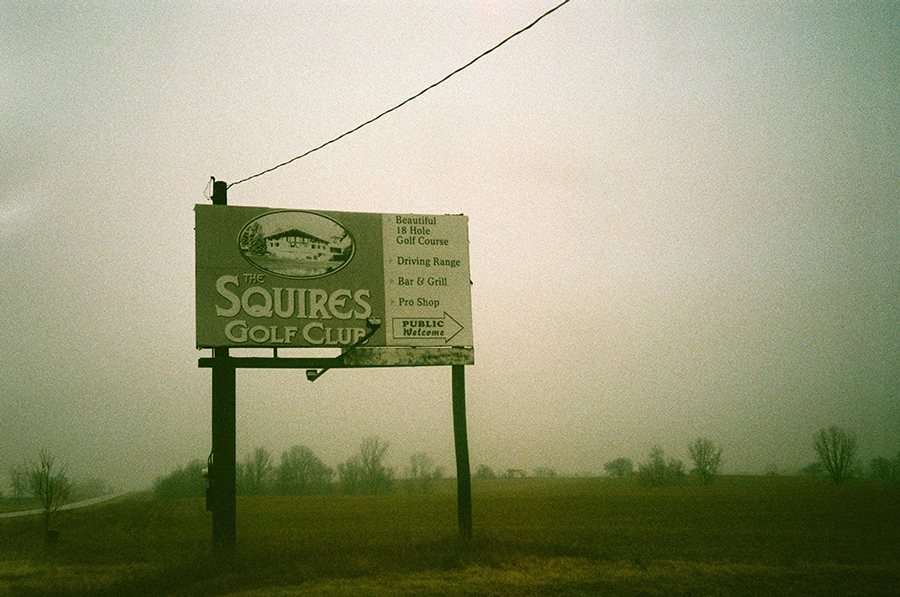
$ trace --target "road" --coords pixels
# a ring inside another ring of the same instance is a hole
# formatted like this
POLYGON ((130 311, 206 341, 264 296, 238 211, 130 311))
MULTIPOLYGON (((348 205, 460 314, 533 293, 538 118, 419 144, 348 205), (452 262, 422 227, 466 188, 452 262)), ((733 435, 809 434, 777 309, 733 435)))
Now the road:
MULTIPOLYGON (((127 495, 126 493, 115 493, 91 499, 63 505, 59 507, 59 511, 76 509, 106 502, 127 495)), ((0 518, 8 518, 41 514, 45 511, 43 508, 29 510, 3 513, 0 513, 0 518)))

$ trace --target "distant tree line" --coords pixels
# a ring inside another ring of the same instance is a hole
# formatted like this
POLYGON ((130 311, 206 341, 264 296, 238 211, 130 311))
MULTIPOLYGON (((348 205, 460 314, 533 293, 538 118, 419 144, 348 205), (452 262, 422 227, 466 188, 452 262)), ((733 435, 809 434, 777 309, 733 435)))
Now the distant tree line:
MULTIPOLYGON (((386 461, 390 447, 389 443, 376 436, 363 439, 356 452, 333 468, 329 467, 308 446, 296 445, 285 450, 277 461, 265 447, 257 447, 236 464, 236 490, 238 495, 305 495, 338 493, 348 495, 369 495, 404 491, 410 493, 427 493, 433 490, 436 483, 444 478, 444 471, 425 451, 411 454, 403 479, 398 478, 394 468, 387 466, 386 461)), ((198 459, 155 479, 152 491, 154 498, 163 499, 204 496, 207 485, 203 473, 207 463, 198 459)), ((546 467, 536 467, 531 474, 521 469, 508 469, 498 475, 487 465, 481 465, 472 473, 475 479, 517 478, 532 477, 554 479, 557 475, 554 469, 546 467)))
MULTIPOLYGON (((665 451, 658 445, 654 445, 651 450, 647 461, 638 465, 637 470, 630 459, 622 457, 605 463, 604 468, 610 477, 625 477, 636 476, 641 485, 653 487, 678 484, 688 476, 683 461, 673 458, 666 458, 665 451)), ((688 451, 694 466, 689 473, 695 475, 703 485, 711 485, 722 463, 722 449, 707 438, 700 437, 688 445, 688 451)))
POLYGON ((548 479, 557 477, 558 475, 554 469, 547 467, 536 467, 530 475, 525 469, 510 468, 497 474, 492 468, 484 464, 479 464, 471 475, 475 479, 483 480, 500 479, 519 479, 531 477, 548 479))
MULTIPOLYGON (((327 465, 308 446, 296 445, 285 450, 277 461, 266 448, 258 447, 246 455, 236 466, 236 488, 238 495, 307 495, 341 493, 350 495, 377 494, 395 491, 397 481, 394 469, 386 465, 390 444, 376 436, 364 439, 355 453, 334 468, 327 465)), ((202 474, 206 464, 199 459, 154 480, 153 497, 160 499, 204 496, 207 484, 202 474)), ((428 491, 432 480, 441 477, 443 473, 424 452, 411 456, 407 474, 408 488, 428 491)))
MULTIPOLYGON (((277 462, 268 450, 259 446, 236 465, 238 495, 259 495, 263 494, 302 495, 337 493, 349 495, 372 495, 404 490, 408 492, 428 492, 444 475, 443 467, 436 467, 429 454, 422 452, 412 454, 403 479, 398 479, 394 469, 385 464, 390 445, 378 437, 368 437, 361 442, 357 451, 334 468, 329 467, 309 447, 297 445, 285 450, 277 462)), ((683 461, 667 456, 661 445, 653 445, 646 461, 636 465, 630 459, 621 457, 605 463, 604 468, 610 477, 635 477, 640 485, 654 487, 680 484, 693 475, 701 485, 711 485, 718 475, 723 462, 723 449, 709 438, 699 437, 686 446, 693 468, 687 470, 683 461)), ((857 446, 854 435, 834 426, 819 431, 812 443, 819 460, 802 470, 802 474, 828 474, 837 485, 855 477, 867 477, 887 481, 900 482, 900 453, 893 459, 879 457, 871 460, 867 476, 856 458, 857 446)), ((202 474, 205 465, 200 459, 154 480, 153 493, 156 498, 199 497, 204 495, 207 486, 202 474)), ((553 468, 537 467, 530 474, 522 469, 510 468, 498 473, 486 464, 480 464, 471 472, 474 480, 537 478, 554 478, 558 475, 553 468)))
MULTIPOLYGON (((895 458, 876 457, 871 460, 867 472, 857 458, 857 443, 855 435, 837 426, 820 429, 813 439, 813 446, 818 459, 798 472, 805 475, 828 475, 835 484, 840 485, 853 478, 867 478, 900 483, 900 451, 895 458)), ((666 458, 661 446, 653 446, 647 461, 636 468, 630 459, 621 457, 605 463, 604 468, 610 477, 625 477, 636 476, 640 485, 655 486, 678 484, 687 477, 683 462, 673 458, 666 458)), ((722 449, 707 438, 700 437, 688 445, 688 452, 694 466, 689 473, 696 476, 703 485, 712 484, 722 464, 722 449)))

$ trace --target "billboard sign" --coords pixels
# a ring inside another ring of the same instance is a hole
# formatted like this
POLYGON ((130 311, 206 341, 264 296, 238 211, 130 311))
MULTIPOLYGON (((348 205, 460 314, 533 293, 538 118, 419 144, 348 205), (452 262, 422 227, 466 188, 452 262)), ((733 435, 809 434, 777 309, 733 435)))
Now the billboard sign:
POLYGON ((461 215, 424 215, 288 210, 268 208, 198 204, 195 209, 196 259, 196 339, 198 347, 347 347, 367 334, 367 319, 376 318, 383 322, 365 346, 402 346, 406 347, 473 346, 468 244, 468 217, 461 215))

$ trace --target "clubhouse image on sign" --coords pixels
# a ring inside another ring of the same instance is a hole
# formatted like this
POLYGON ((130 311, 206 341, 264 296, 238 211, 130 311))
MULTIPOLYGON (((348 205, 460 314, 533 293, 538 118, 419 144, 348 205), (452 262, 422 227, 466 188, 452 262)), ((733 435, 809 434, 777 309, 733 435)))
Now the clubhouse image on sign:
POLYGON ((239 233, 239 249, 244 258, 261 270, 287 278, 298 279, 310 279, 332 274, 344 267, 353 257, 355 245, 349 232, 337 222, 323 215, 301 211, 276 211, 254 218, 239 233))

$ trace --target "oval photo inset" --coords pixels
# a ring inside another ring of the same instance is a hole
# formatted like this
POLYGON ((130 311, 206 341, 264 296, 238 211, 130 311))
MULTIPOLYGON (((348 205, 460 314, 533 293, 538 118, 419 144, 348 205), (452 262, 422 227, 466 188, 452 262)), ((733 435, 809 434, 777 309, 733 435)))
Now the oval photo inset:
POLYGON ((316 213, 299 211, 279 211, 265 214, 250 221, 241 230, 238 240, 240 252, 254 266, 264 271, 287 278, 302 279, 317 278, 335 273, 348 264, 354 255, 355 244, 351 235, 342 225, 327 217, 316 213))

